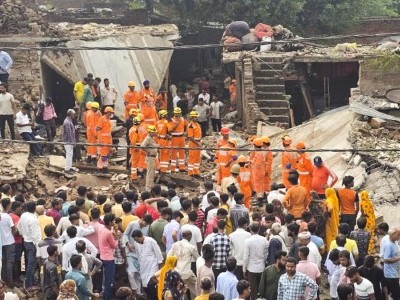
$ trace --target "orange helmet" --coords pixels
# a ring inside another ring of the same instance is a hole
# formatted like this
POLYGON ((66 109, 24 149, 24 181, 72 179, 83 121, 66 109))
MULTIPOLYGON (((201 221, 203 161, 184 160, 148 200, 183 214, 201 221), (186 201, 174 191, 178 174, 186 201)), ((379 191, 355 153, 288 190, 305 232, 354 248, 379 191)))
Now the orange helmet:
POLYGON ((262 147, 263 146, 263 142, 262 138, 255 138, 253 141, 253 145, 258 147, 262 147))
POLYGON ((220 133, 223 134, 229 134, 230 131, 228 127, 222 127, 220 133))
POLYGON ((296 144, 296 149, 298 150, 302 150, 306 148, 305 144, 302 142, 300 142, 296 144))
POLYGON ((109 112, 112 113, 114 112, 113 108, 108 106, 108 107, 105 108, 104 112, 107 113, 109 112))
POLYGON ((284 145, 290 145, 292 142, 292 140, 290 136, 289 135, 285 135, 281 137, 281 139, 284 145))
POLYGON ((261 137, 261 138, 264 144, 270 143, 270 138, 268 136, 265 136, 261 137))
POLYGON ((247 158, 243 155, 240 155, 237 160, 238 163, 243 163, 247 162, 247 158))

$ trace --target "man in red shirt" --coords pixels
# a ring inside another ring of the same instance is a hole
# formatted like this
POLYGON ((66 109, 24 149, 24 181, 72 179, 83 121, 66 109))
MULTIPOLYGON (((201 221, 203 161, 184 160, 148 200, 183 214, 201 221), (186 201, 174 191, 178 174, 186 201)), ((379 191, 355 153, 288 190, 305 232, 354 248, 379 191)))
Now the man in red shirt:
MULTIPOLYGON (((22 282, 19 278, 21 274, 21 261, 23 250, 23 239, 21 235, 17 232, 16 232, 14 236, 15 244, 15 261, 13 267, 13 280, 16 285, 22 284, 22 282)), ((22 212, 22 203, 17 201, 11 203, 11 210, 9 214, 14 224, 14 227, 17 228, 22 212)))
POLYGON ((320 156, 316 156, 313 161, 314 163, 313 169, 312 186, 312 190, 318 193, 320 199, 325 199, 325 189, 327 188, 331 188, 335 185, 338 180, 338 179, 337 175, 326 166, 323 162, 321 157, 320 156), (330 184, 328 184, 329 177, 331 180, 330 184))
POLYGON ((223 208, 219 208, 217 212, 217 215, 211 219, 210 220, 207 225, 205 232, 205 237, 213 232, 214 227, 217 227, 219 219, 220 220, 225 220, 228 214, 227 210, 226 210, 223 208))

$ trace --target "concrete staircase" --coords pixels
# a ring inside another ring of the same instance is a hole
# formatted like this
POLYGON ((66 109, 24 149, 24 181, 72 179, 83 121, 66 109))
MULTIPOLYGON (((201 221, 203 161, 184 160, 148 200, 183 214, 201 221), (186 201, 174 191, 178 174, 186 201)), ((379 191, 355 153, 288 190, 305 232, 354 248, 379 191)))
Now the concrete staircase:
POLYGON ((282 69, 284 65, 282 61, 271 59, 271 61, 253 62, 253 78, 256 94, 256 101, 261 111, 269 117, 268 122, 271 123, 279 123, 281 127, 289 128, 290 124, 289 109, 289 102, 290 96, 285 95, 285 88, 282 69))

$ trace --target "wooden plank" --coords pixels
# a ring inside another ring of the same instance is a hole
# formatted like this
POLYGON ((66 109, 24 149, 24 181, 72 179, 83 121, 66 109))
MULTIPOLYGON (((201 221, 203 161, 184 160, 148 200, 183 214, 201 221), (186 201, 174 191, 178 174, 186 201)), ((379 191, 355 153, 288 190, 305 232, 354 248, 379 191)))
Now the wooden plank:
POLYGON ((310 117, 312 118, 314 114, 313 113, 311 101, 311 97, 308 88, 305 83, 301 83, 300 81, 301 92, 302 90, 303 100, 304 100, 310 117))

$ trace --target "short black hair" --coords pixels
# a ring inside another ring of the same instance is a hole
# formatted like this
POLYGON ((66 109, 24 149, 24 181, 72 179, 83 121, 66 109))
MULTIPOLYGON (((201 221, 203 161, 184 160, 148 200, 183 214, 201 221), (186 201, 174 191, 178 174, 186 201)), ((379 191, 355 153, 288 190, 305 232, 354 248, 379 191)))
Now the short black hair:
POLYGON ((158 202, 157 200, 157 209, 160 211, 164 208, 168 207, 168 202, 163 200, 159 200, 158 202))
POLYGON ((70 259, 70 263, 71 267, 75 269, 80 264, 82 260, 82 256, 77 254, 73 254, 70 259))
POLYGON ((224 220, 219 220, 217 224, 218 229, 222 229, 221 230, 225 229, 226 225, 226 221, 224 220))
POLYGON ((226 266, 228 271, 233 272, 235 270, 237 263, 237 262, 236 258, 235 258, 231 256, 232 257, 228 257, 226 262, 226 266))
POLYGON ((58 198, 54 198, 51 203, 52 208, 53 208, 60 204, 60 202, 58 198))
POLYGON ((56 197, 61 198, 63 201, 64 203, 67 199, 67 195, 66 191, 62 191, 62 190, 58 192, 57 191, 56 197))
POLYGON ((248 219, 247 218, 242 216, 243 217, 239 217, 238 222, 238 226, 241 227, 245 226, 248 222, 248 219))
POLYGON ((149 214, 145 214, 143 217, 143 220, 146 224, 151 225, 153 221, 153 217, 149 214))
POLYGON ((271 214, 272 214, 274 210, 274 206, 270 203, 267 203, 265 207, 266 213, 271 214))
POLYGON ((285 215, 284 218, 284 222, 287 224, 291 223, 294 219, 294 215, 293 214, 289 214, 289 213, 285 215))
POLYGON ((341 300, 348 299, 348 296, 354 293, 354 288, 352 284, 340 284, 337 288, 338 299, 341 300))
POLYGON ((36 202, 34 201, 30 201, 26 203, 26 210, 31 213, 34 213, 36 209, 36 202))
POLYGON ((233 199, 234 197, 235 202, 239 204, 242 204, 243 203, 244 195, 245 194, 241 193, 237 192, 239 193, 235 193, 233 199))
POLYGON ((287 228, 287 229, 291 231, 295 234, 298 235, 300 227, 297 223, 292 223, 288 225, 287 228))
POLYGON ((69 220, 72 224, 73 221, 78 220, 80 219, 78 215, 79 214, 72 214, 69 216, 69 220))
POLYGON ((103 206, 103 210, 104 214, 111 213, 112 211, 112 205, 109 203, 105 203, 103 206))
POLYGON ((217 292, 214 292, 209 295, 209 300, 223 300, 225 299, 224 295, 217 292))
POLYGON ((197 212, 195 211, 191 211, 188 213, 188 217, 191 222, 195 222, 197 219, 197 212))
POLYGON ((265 219, 265 221, 275 222, 276 218, 273 214, 267 214, 264 219, 265 219))
POLYGON ((332 262, 338 260, 339 258, 339 256, 340 250, 336 249, 332 249, 334 250, 331 250, 328 256, 328 259, 332 261, 332 262))
POLYGON ((383 231, 387 232, 389 231, 389 227, 388 223, 384 222, 383 222, 378 225, 378 229, 382 230, 383 231))
POLYGON ((133 238, 138 237, 143 237, 143 232, 141 230, 137 229, 132 232, 132 236, 133 238))
POLYGON ((283 258, 281 257, 285 257, 287 256, 287 252, 283 251, 278 251, 280 252, 275 253, 274 258, 276 262, 277 260, 283 258))
POLYGON ((209 191, 213 190, 214 186, 212 181, 205 181, 204 184, 204 188, 208 191, 209 191))
POLYGON ((349 224, 345 223, 340 223, 338 227, 338 230, 340 234, 343 234, 347 236, 348 235, 350 231, 350 227, 349 224))
POLYGON ((301 246, 298 251, 306 258, 308 257, 310 251, 308 247, 306 246, 301 246))
POLYGON ((125 195, 128 201, 131 201, 136 202, 138 198, 138 195, 136 191, 132 190, 129 190, 125 192, 125 195))
POLYGON ((155 183, 151 189, 151 193, 156 196, 160 195, 162 189, 161 186, 162 185, 156 184, 155 183))
POLYGON ((344 247, 344 246, 346 243, 346 236, 343 234, 339 234, 336 238, 336 240, 335 238, 338 247, 344 247))
POLYGON ((213 207, 218 207, 220 202, 220 200, 217 196, 213 196, 210 198, 210 202, 213 207))
POLYGON ((96 207, 95 207, 93 208, 92 208, 90 212, 91 214, 92 219, 96 219, 100 218, 100 209, 96 207))
POLYGON ((227 210, 223 208, 219 208, 217 211, 217 215, 221 215, 226 216, 228 215, 228 211, 227 210))
POLYGON ((293 185, 297 185, 298 183, 298 175, 292 174, 290 174, 288 178, 289 182, 293 185))
POLYGON ((357 227, 360 229, 365 229, 365 228, 367 225, 367 218, 361 217, 359 219, 358 217, 357 223, 357 227))
POLYGON ((45 232, 46 237, 52 237, 56 231, 56 226, 52 224, 47 224, 49 225, 46 225, 44 229, 44 234, 45 232))
POLYGON ((244 280, 241 280, 238 282, 236 287, 239 294, 239 295, 243 294, 243 293, 246 289, 250 288, 250 283, 248 281, 244 280))
POLYGON ((78 198, 75 202, 76 206, 80 207, 84 205, 85 203, 85 199, 83 198, 78 198))
POLYGON ((359 271, 357 267, 355 266, 350 266, 348 267, 347 268, 345 274, 346 277, 351 277, 357 274, 358 272, 359 274, 359 271))
POLYGON ((103 204, 107 201, 107 196, 103 194, 99 194, 97 197, 97 200, 98 204, 102 205, 103 204))
POLYGON ((172 216, 173 212, 172 214, 172 209, 168 207, 164 208, 163 208, 161 212, 161 215, 165 216, 166 215, 172 216))
POLYGON ((47 248, 47 252, 49 256, 53 256, 56 252, 58 249, 58 247, 54 245, 49 245, 47 248))
POLYGON ((367 268, 373 268, 375 264, 375 258, 371 255, 367 255, 364 260, 364 266, 367 268))
POLYGON ((122 203, 122 209, 124 213, 131 213, 132 209, 132 203, 128 201, 126 201, 122 203))
POLYGON ((80 208, 76 205, 71 205, 70 207, 69 205, 67 212, 68 210, 68 215, 77 214, 80 210, 80 208))
POLYGON ((78 240, 75 245, 75 249, 76 249, 78 253, 83 253, 86 249, 86 244, 84 240, 78 240))
POLYGON ((5 198, 1 200, 1 204, 3 208, 3 210, 6 210, 9 205, 11 204, 11 200, 9 198, 5 198))
POLYGON ((260 229, 260 224, 257 222, 255 222, 251 224, 250 227, 250 231, 253 233, 258 233, 260 229))
POLYGON ((107 213, 106 215, 105 213, 103 220, 105 224, 106 225, 108 226, 109 225, 114 221, 115 217, 115 215, 111 213, 107 213))
POLYGON ((192 200, 192 203, 193 207, 199 207, 200 205, 200 199, 198 197, 194 197, 192 200))
POLYGON ((82 197, 85 196, 85 195, 87 191, 88 190, 86 186, 78 186, 77 191, 78 195, 82 197))
POLYGON ((150 198, 151 198, 151 194, 147 191, 143 191, 140 195, 141 200, 145 201, 146 200, 150 198))
POLYGON ((13 201, 15 202, 12 202, 11 206, 11 210, 14 211, 22 206, 22 203, 17 201, 13 201))
POLYGON ((67 231, 67 233, 68 237, 72 239, 72 238, 76 237, 77 233, 77 228, 74 226, 69 226, 66 231, 67 231))
POLYGON ((346 250, 341 250, 339 253, 339 258, 344 257, 348 259, 350 259, 351 255, 350 257, 350 252, 346 250))
POLYGON ((6 184, 2 185, 2 186, 0 190, 2 194, 3 193, 5 194, 10 192, 12 187, 11 186, 10 184, 6 184))
POLYGON ((192 204, 190 200, 185 200, 181 202, 181 204, 182 210, 186 211, 190 209, 192 204))
POLYGON ((286 261, 286 263, 295 263, 293 264, 297 265, 297 259, 293 257, 288 257, 286 261))
POLYGON ((311 212, 307 211, 306 211, 302 213, 301 218, 303 220, 308 223, 310 222, 313 216, 311 212))
POLYGON ((315 234, 317 229, 317 224, 315 222, 311 222, 307 224, 308 231, 312 234, 315 234))
POLYGON ((233 195, 237 193, 238 191, 238 189, 235 184, 232 184, 228 186, 227 189, 228 192, 233 195))
POLYGON ((205 277, 201 279, 201 283, 200 285, 201 289, 207 291, 211 289, 212 285, 212 283, 209 277, 205 277))
POLYGON ((220 201, 224 203, 226 203, 229 199, 229 195, 225 193, 221 193, 219 199, 220 197, 220 201))
POLYGON ((184 217, 182 213, 179 211, 174 211, 172 214, 172 218, 175 219, 179 217, 182 218, 184 217))
POLYGON ((113 197, 115 201, 115 202, 119 204, 123 202, 124 198, 124 194, 121 192, 118 192, 114 193, 113 197))

